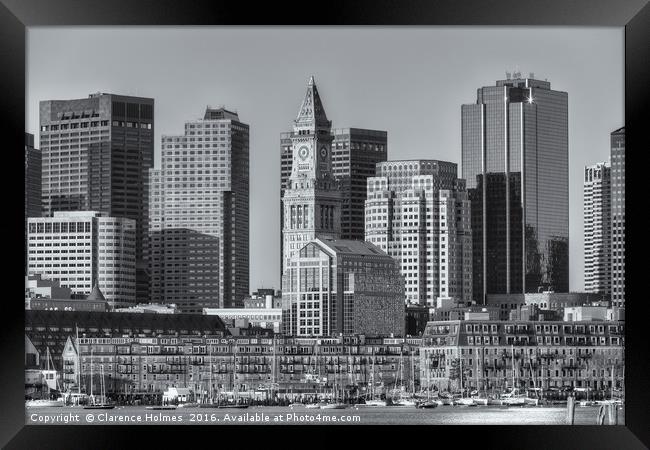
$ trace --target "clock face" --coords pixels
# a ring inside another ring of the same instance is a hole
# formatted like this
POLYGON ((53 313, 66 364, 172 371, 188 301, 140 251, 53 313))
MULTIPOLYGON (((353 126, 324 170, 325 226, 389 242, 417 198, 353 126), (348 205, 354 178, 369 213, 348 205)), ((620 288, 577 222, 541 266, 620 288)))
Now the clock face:
POLYGON ((327 149, 326 147, 322 147, 320 151, 321 156, 324 158, 326 157, 328 152, 327 153, 327 149))
POLYGON ((307 146, 303 146, 299 148, 298 152, 298 156, 299 156, 301 160, 306 160, 309 155, 309 150, 307 146))

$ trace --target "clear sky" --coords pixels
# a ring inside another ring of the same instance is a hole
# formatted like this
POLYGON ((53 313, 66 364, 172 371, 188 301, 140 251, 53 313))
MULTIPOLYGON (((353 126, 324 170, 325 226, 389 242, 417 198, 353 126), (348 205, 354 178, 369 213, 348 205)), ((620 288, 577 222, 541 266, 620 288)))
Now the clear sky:
POLYGON ((160 135, 182 134, 184 121, 202 117, 206 105, 222 105, 238 111, 240 120, 250 125, 250 227, 251 292, 259 287, 280 288, 279 271, 280 233, 280 132, 289 131, 298 112, 310 74, 314 75, 327 115, 335 127, 361 127, 388 131, 388 159, 427 158, 451 161, 460 164, 460 104, 476 102, 476 89, 504 78, 506 71, 520 70, 524 76, 533 71, 537 79, 548 79, 552 89, 569 92, 570 250, 570 290, 583 291, 582 175, 584 166, 609 159, 609 132, 624 125, 624 28, 587 27, 29 27, 27 34, 27 131, 38 137, 38 102, 42 100, 84 98, 94 91, 155 98, 156 168, 160 163, 160 135))

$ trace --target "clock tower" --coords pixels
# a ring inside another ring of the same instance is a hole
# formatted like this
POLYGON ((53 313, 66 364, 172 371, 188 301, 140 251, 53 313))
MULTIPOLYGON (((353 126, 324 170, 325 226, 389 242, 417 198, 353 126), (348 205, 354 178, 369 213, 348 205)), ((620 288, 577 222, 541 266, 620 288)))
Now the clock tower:
POLYGON ((331 122, 327 118, 313 76, 309 81, 304 99, 293 125, 293 131, 291 135, 293 160, 291 174, 282 199, 283 214, 282 235, 282 272, 292 253, 301 248, 311 240, 319 236, 340 238, 341 198, 338 185, 332 173, 331 147, 332 143, 331 122))

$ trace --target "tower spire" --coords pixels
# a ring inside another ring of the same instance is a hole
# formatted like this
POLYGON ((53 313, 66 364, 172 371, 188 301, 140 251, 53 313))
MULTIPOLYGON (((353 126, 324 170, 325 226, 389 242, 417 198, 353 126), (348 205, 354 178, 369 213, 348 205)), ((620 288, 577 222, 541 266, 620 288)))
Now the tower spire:
POLYGON ((314 131, 318 128, 331 128, 331 123, 327 118, 313 75, 312 75, 308 82, 306 93, 294 123, 295 128, 307 129, 314 131))

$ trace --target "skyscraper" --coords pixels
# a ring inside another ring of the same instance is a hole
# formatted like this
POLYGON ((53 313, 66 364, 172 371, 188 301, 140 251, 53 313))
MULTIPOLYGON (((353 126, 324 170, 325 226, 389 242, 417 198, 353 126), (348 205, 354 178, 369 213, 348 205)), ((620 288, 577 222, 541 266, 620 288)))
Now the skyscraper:
POLYGON ((367 179, 367 199, 365 203, 365 239, 380 248, 398 261, 406 285, 405 294, 407 303, 434 306, 439 297, 468 301, 472 299, 472 245, 470 205, 464 180, 457 178, 457 164, 433 160, 406 160, 379 163, 376 167, 376 176, 367 179))
POLYGON ((584 213, 584 287, 586 292, 601 293, 609 297, 611 293, 612 256, 611 255, 611 229, 612 225, 611 210, 611 172, 609 163, 601 163, 591 166, 585 167, 583 197, 584 213))
POLYGON ((290 135, 292 160, 291 173, 284 188, 282 199, 282 272, 293 252, 300 249, 310 241, 319 236, 339 238, 341 227, 341 196, 339 188, 332 171, 332 146, 331 121, 328 120, 313 77, 309 81, 306 93, 294 123, 293 133, 290 135))
MULTIPOLYGON (((366 181, 368 177, 374 176, 376 164, 387 160, 387 132, 383 131, 357 128, 340 128, 331 130, 332 142, 332 172, 339 185, 341 200, 341 239, 364 240, 365 227, 364 222, 365 201, 367 193, 366 186, 366 181)), ((292 172, 293 158, 292 132, 281 133, 281 199, 283 195, 292 172)), ((284 223, 283 212, 281 207, 281 224, 284 223)))
MULTIPOLYGON (((25 174, 24 196, 25 206, 25 222, 24 226, 25 232, 25 239, 27 243, 27 221, 29 217, 41 217, 41 211, 42 168, 41 153, 39 150, 34 148, 34 135, 25 132, 25 143, 24 166, 25 174)), ((27 244, 25 247, 25 272, 27 269, 27 263, 28 259, 27 252, 27 244)))
POLYGON ((249 126, 240 121, 237 113, 221 108, 207 107, 203 120, 186 121, 184 136, 162 136, 162 160, 160 169, 151 170, 149 235, 150 245, 151 299, 156 302, 175 303, 183 311, 200 313, 203 307, 234 307, 243 305, 243 300, 249 293, 249 126))
POLYGON ((132 306, 136 301, 136 266, 135 255, 136 223, 133 219, 110 217, 104 213, 89 211, 60 212, 55 211, 52 217, 38 217, 28 219, 28 275, 40 274, 45 279, 58 280, 61 286, 70 288, 74 294, 84 296, 89 295, 94 287, 98 287, 112 306, 132 306))
POLYGON ((462 177, 466 179, 472 205, 472 214, 474 282, 474 297, 482 304, 488 294, 534 292, 549 290, 567 293, 569 285, 569 263, 568 242, 569 238, 568 145, 568 96, 566 92, 552 90, 549 82, 535 79, 532 74, 524 79, 519 72, 491 86, 478 88, 476 104, 462 105, 462 177))
POLYGON ((615 306, 625 306, 625 128, 623 127, 611 133, 611 217, 612 221, 611 230, 612 244, 611 242, 612 260, 612 301, 615 306))
POLYGON ((41 191, 42 169, 41 152, 34 147, 34 135, 25 132, 25 221, 29 217, 41 217, 41 191))
POLYGON ((144 250, 146 245, 147 200, 147 183, 148 171, 153 165, 154 99, 99 93, 95 93, 84 99, 40 101, 40 146, 42 154, 43 176, 42 201, 44 215, 49 216, 56 211, 100 211, 110 216, 134 219, 136 223, 137 301, 148 301, 148 280, 144 250))

